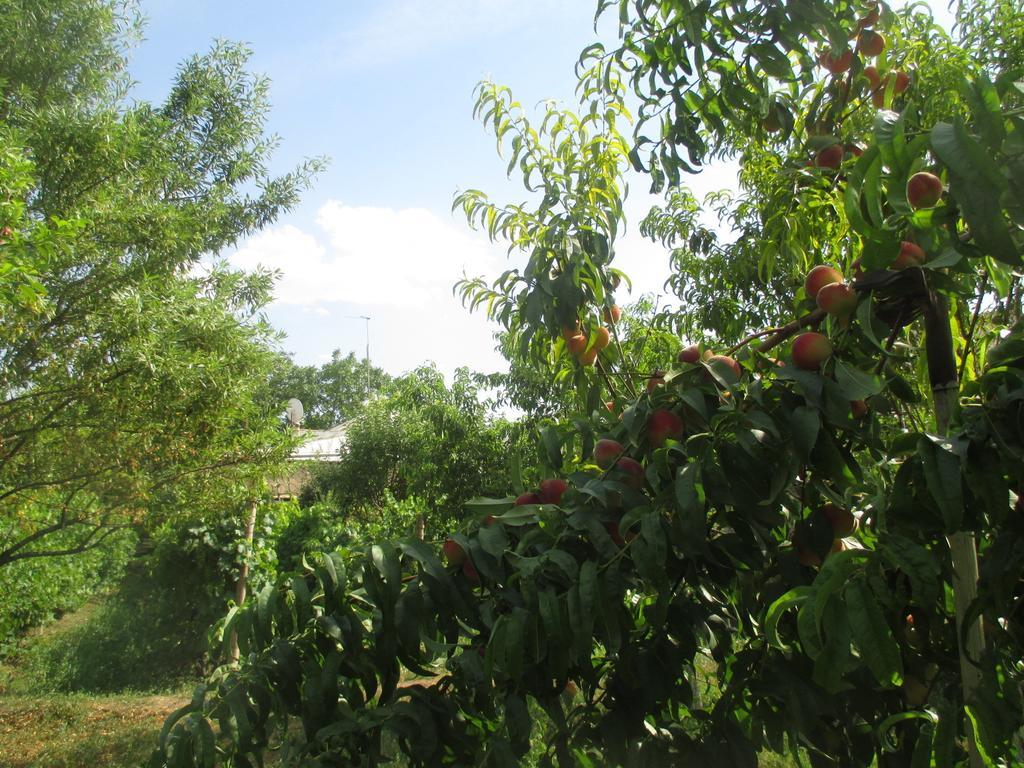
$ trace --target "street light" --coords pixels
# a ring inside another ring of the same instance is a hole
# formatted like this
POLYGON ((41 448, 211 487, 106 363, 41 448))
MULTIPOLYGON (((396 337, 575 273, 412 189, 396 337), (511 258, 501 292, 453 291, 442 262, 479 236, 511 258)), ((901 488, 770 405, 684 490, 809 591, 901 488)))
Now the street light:
POLYGON ((363 319, 366 323, 366 352, 365 356, 366 366, 366 375, 365 379, 366 385, 366 400, 369 401, 370 385, 370 357, 369 334, 369 322, 371 318, 370 316, 360 315, 358 316, 346 316, 352 319, 363 319))

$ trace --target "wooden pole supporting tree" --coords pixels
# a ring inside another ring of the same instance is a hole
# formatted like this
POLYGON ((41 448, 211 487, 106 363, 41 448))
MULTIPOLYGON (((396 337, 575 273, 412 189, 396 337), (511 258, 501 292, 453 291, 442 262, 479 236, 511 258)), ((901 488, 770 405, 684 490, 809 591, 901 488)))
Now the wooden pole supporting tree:
MULTIPOLYGON (((235 590, 235 604, 240 606, 245 602, 247 595, 249 568, 249 559, 252 549, 255 526, 259 504, 257 500, 253 500, 250 504, 244 535, 245 547, 245 556, 241 564, 235 590)), ((230 658, 232 662, 238 662, 240 654, 237 636, 237 632, 232 631, 230 645, 230 658)))
MULTIPOLYGON (((947 536, 953 570, 953 588, 964 706, 970 706, 971 700, 981 681, 980 670, 976 665, 984 649, 984 636, 980 617, 976 618, 965 628, 965 619, 972 601, 976 600, 979 575, 975 535, 971 532, 960 530, 947 536)), ((931 289, 924 318, 926 337, 925 342, 929 379, 935 411, 936 433, 942 437, 948 434, 950 423, 958 407, 959 382, 952 336, 950 328, 948 299, 941 293, 931 289)), ((972 768, 983 768, 983 762, 976 743, 976 734, 970 729, 969 751, 972 768)))

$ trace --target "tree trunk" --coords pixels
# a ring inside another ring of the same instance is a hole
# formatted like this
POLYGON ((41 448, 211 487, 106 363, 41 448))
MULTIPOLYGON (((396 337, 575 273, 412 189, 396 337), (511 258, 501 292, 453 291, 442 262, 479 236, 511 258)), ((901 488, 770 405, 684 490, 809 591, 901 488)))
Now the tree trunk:
MULTIPOLYGON (((235 604, 240 607, 245 601, 247 594, 247 583, 249 571, 248 556, 251 550, 258 507, 258 501, 252 501, 245 529, 246 558, 241 565, 235 591, 235 604)), ((230 649, 230 657, 232 662, 237 662, 240 654, 237 638, 237 633, 233 631, 231 636, 230 649)))
MULTIPOLYGON (((965 706, 969 704, 981 680, 980 670, 969 659, 979 660, 984 648, 983 628, 980 619, 975 620, 965 631, 963 625, 969 605, 977 597, 978 565, 975 537, 972 531, 959 531, 947 536, 953 569, 953 586, 963 694, 965 706)), ((943 436, 947 435, 950 421, 958 405, 959 384, 953 343, 949 322, 949 307, 947 297, 931 291, 925 318, 927 360, 935 410, 936 432, 943 436)), ((969 754, 972 768, 984 768, 976 743, 976 735, 969 726, 969 754)))

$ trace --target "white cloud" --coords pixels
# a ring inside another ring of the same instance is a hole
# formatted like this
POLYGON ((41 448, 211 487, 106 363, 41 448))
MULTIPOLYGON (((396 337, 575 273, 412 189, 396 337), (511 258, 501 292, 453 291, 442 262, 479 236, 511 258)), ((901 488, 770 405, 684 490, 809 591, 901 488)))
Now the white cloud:
POLYGON ((466 232, 426 210, 354 207, 331 199, 318 210, 316 221, 323 237, 315 236, 290 224, 267 230, 248 240, 230 259, 233 265, 248 270, 261 266, 282 272, 275 291, 275 303, 317 308, 320 313, 327 311, 318 305, 333 302, 425 308, 437 306, 439 300, 451 298, 451 286, 463 274, 494 274, 499 267, 500 253, 483 239, 466 232))
POLYGON ((229 259, 233 266, 250 271, 262 266, 280 273, 270 311, 271 319, 289 335, 288 345, 300 360, 324 362, 332 349, 352 350, 362 358, 366 331, 357 320, 363 313, 372 317, 369 328, 373 362, 394 374, 432 360, 447 374, 462 366, 487 372, 504 366, 492 338, 495 327, 480 312, 470 314, 452 293, 452 285, 464 274, 492 278, 506 266, 503 248, 424 209, 396 209, 347 205, 331 199, 318 210, 313 233, 289 224, 269 229, 246 241, 229 259))
POLYGON ((568 15, 569 4, 553 3, 548 0, 392 0, 375 4, 373 9, 359 25, 346 31, 323 46, 318 60, 338 67, 355 69, 380 66, 383 61, 394 62, 420 58, 426 51, 442 49, 462 40, 484 38, 500 34, 506 35, 518 28, 531 24, 541 23, 550 24, 552 15, 568 15))

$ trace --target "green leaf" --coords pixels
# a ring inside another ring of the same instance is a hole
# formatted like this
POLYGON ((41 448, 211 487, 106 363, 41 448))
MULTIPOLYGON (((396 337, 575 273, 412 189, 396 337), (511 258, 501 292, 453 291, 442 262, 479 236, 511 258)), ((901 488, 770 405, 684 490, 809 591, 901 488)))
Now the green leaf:
POLYGON ((464 504, 465 509, 472 515, 477 516, 485 516, 489 514, 497 516, 505 512, 514 506, 514 500, 507 498, 500 498, 474 497, 464 504))
POLYGON ((844 596, 852 637, 860 653, 861 662, 866 664, 880 684, 887 687, 893 687, 901 684, 903 671, 899 649, 872 590, 863 580, 855 579, 849 583, 844 591, 844 596))
POLYGON ((797 615, 797 628, 802 650, 810 659, 815 660, 819 657, 823 650, 823 640, 816 624, 815 615, 816 615, 815 604, 818 596, 815 590, 800 608, 797 615))
POLYGON ((949 440, 925 434, 918 442, 918 453, 922 463, 928 491, 940 510, 947 533, 952 533, 960 529, 963 517, 964 507, 961 461, 949 440))
POLYGON ((641 516, 641 528, 640 535, 633 541, 632 546, 634 554, 633 559, 638 571, 643 578, 660 590, 668 586, 665 570, 667 547, 661 516, 657 511, 651 511, 641 516))
POLYGON ((910 580, 911 588, 915 601, 922 605, 928 605, 938 598, 940 591, 941 568, 935 556, 923 546, 901 535, 890 532, 878 542, 878 552, 886 562, 906 575, 910 580))
POLYGON ((834 369, 837 382, 844 396, 851 401, 864 399, 882 392, 883 384, 879 377, 871 373, 864 372, 845 363, 841 360, 837 360, 834 369))
POLYGON ((517 680, 522 674, 524 658, 526 626, 531 617, 524 608, 516 608, 512 609, 506 629, 504 639, 505 646, 504 653, 504 665, 503 672, 510 680, 517 680))
POLYGON ((521 695, 510 692, 505 701, 505 723, 510 743, 515 756, 521 758, 529 751, 532 728, 532 722, 525 699, 521 695))
POLYGON ((554 426, 550 426, 543 429, 541 435, 546 454, 547 461, 549 466, 556 471, 560 470, 563 464, 562 445, 562 439, 557 430, 554 426))
POLYGON ((1014 266, 1020 266, 1021 256, 1011 236, 1002 211, 1001 197, 1007 186, 1006 180, 990 154, 969 136, 962 123, 958 121, 952 124, 941 122, 936 124, 931 131, 931 145, 937 156, 949 168, 950 194, 956 201, 970 229, 974 241, 995 259, 1014 266))
POLYGON ((784 650, 788 650, 789 646, 781 642, 778 633, 778 624, 786 610, 804 605, 814 591, 811 586, 800 586, 789 591, 772 603, 766 614, 764 623, 765 638, 768 643, 784 650))
POLYGON ((568 662, 567 652, 569 639, 566 635, 559 600, 552 589, 543 589, 538 592, 538 606, 544 632, 544 641, 548 649, 548 661, 550 670, 555 680, 561 680, 566 677, 568 662))
MULTIPOLYGON (((848 686, 843 683, 843 675, 848 667, 851 654, 851 632, 848 619, 839 601, 828 600, 826 604, 824 627, 820 630, 825 638, 820 652, 815 660, 813 676, 813 681, 830 693, 836 693, 848 686)), ((818 613, 818 602, 826 599, 820 594, 816 599, 815 613, 818 613)))
MULTIPOLYGON (((875 168, 880 170, 882 165, 880 152, 877 146, 871 146, 857 161, 851 173, 844 191, 844 204, 846 215, 855 231, 862 234, 867 234, 873 232, 879 223, 869 223, 862 214, 861 203, 862 197, 870 195, 873 200, 877 200, 877 177, 866 179, 868 172, 875 168)), ((870 213, 874 211, 874 206, 869 203, 868 208, 870 213)))
POLYGON ((898 173, 907 167, 911 159, 908 155, 906 148, 904 129, 905 125, 903 115, 884 109, 877 112, 874 121, 874 131, 875 143, 879 149, 884 163, 898 173))
POLYGON ((397 599, 402 587, 401 566, 398 552, 394 546, 390 544, 384 545, 371 545, 370 553, 373 564, 382 577, 389 594, 392 604, 397 599))
POLYGON ((809 460, 811 453, 816 442, 821 423, 820 415, 817 409, 806 406, 799 406, 793 412, 791 423, 793 441, 801 458, 805 463, 809 460))
POLYGON ((600 598, 597 563, 591 560, 587 560, 580 566, 579 583, 580 606, 583 613, 592 616, 597 612, 600 598))
POLYGON ((700 481, 700 465, 692 461, 679 469, 675 482, 675 495, 679 510, 678 518, 682 534, 681 546, 688 554, 695 554, 704 550, 707 526, 705 509, 706 499, 703 485, 700 481))
POLYGON ((973 123, 977 126, 989 152, 997 151, 1001 147, 1005 134, 1004 120, 1000 98, 995 86, 983 70, 973 81, 964 81, 961 86, 961 92, 970 106, 973 123))
POLYGON ((494 557, 500 559, 508 548, 509 544, 508 537, 502 525, 482 526, 477 533, 477 538, 483 550, 494 557))

